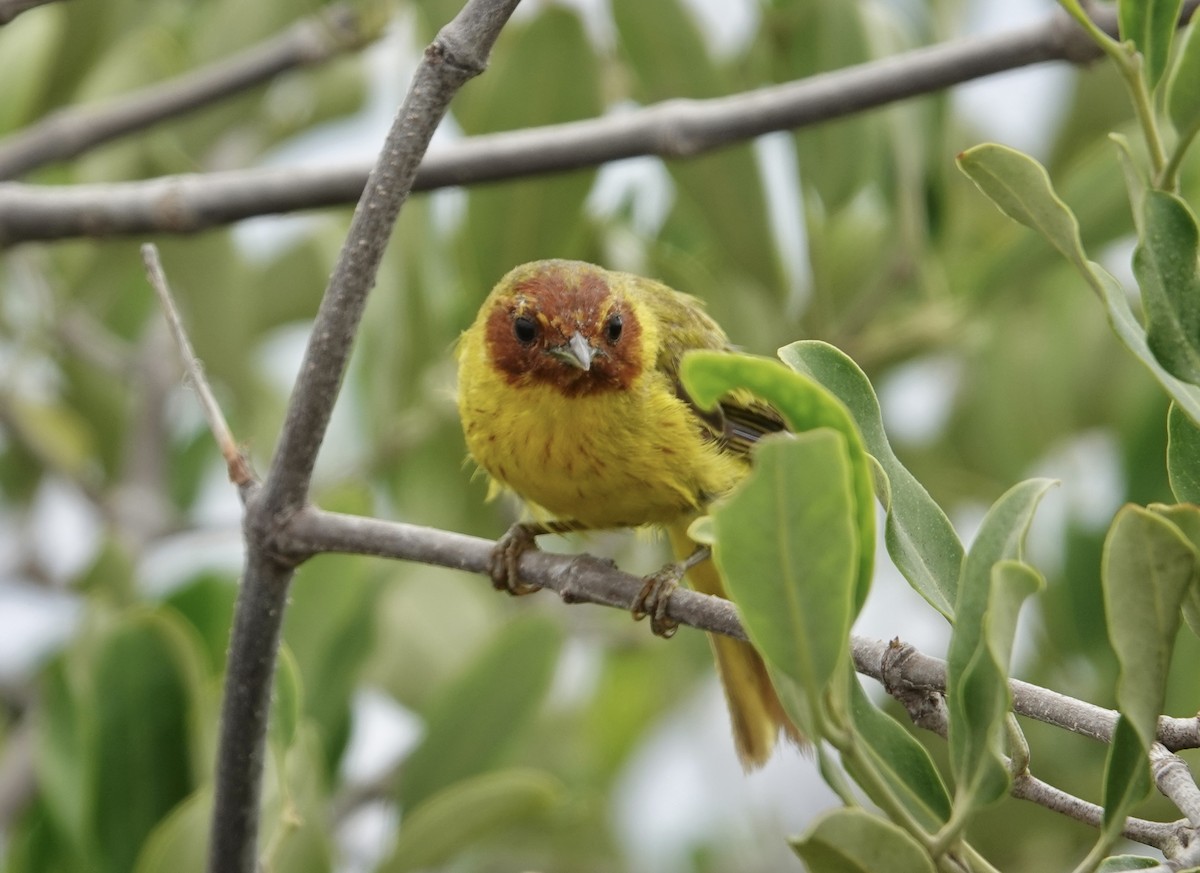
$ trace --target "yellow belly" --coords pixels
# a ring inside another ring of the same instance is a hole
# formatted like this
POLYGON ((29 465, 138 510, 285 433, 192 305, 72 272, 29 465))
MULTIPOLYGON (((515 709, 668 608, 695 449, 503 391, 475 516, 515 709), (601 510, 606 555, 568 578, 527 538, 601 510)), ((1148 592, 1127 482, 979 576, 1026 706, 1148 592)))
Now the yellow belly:
POLYGON ((626 391, 567 397, 552 386, 533 384, 514 387, 500 379, 486 378, 460 386, 459 404, 470 455, 495 479, 553 516, 597 528, 666 523, 696 512, 706 501, 732 487, 745 473, 744 461, 721 453, 714 443, 702 439, 694 415, 664 384, 656 386, 644 379, 626 391))

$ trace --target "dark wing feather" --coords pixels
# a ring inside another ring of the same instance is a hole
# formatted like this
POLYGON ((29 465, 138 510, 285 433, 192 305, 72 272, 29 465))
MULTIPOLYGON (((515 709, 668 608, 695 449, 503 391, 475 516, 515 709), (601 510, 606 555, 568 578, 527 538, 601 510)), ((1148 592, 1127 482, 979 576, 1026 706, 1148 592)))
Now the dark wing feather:
POLYGON ((764 435, 785 430, 786 426, 780 414, 771 406, 747 392, 734 392, 722 398, 715 410, 701 410, 688 395, 679 378, 679 363, 684 353, 692 349, 733 350, 726 335, 717 322, 705 313, 701 301, 656 282, 638 278, 638 288, 645 291, 644 300, 653 311, 660 325, 660 346, 656 362, 657 369, 665 375, 673 386, 676 395, 694 411, 703 434, 734 454, 747 456, 753 444, 764 435))

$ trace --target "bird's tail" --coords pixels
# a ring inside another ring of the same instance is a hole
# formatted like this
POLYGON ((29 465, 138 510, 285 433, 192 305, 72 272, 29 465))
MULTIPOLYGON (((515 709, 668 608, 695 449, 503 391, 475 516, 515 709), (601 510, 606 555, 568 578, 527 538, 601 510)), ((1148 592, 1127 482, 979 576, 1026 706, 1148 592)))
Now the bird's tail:
MULTIPOLYGON (((749 770, 763 765, 771 755, 781 728, 787 737, 800 745, 806 741, 786 714, 771 681, 765 663, 750 643, 711 633, 709 637, 716 661, 717 670, 726 697, 736 749, 743 767, 749 770)), ((689 570, 686 577, 692 588, 702 593, 723 597, 728 597, 713 561, 709 558, 689 570)), ((697 546, 686 534, 686 524, 668 526, 668 531, 677 560, 685 559, 697 546)))

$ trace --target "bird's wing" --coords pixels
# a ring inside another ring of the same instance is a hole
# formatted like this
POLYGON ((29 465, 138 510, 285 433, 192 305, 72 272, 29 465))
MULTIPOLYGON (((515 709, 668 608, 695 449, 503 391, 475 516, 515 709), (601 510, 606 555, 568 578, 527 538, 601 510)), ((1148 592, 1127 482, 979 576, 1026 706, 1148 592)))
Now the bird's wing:
POLYGON ((660 342, 655 367, 667 377, 675 392, 694 412, 705 436, 719 443, 723 449, 738 455, 748 455, 753 444, 764 435, 787 429, 784 420, 773 407, 745 391, 737 391, 724 396, 713 411, 700 409, 688 395, 679 377, 679 365, 684 353, 693 349, 732 351, 728 338, 720 326, 703 309, 700 301, 663 285, 643 280, 644 300, 652 310, 659 324, 660 342))

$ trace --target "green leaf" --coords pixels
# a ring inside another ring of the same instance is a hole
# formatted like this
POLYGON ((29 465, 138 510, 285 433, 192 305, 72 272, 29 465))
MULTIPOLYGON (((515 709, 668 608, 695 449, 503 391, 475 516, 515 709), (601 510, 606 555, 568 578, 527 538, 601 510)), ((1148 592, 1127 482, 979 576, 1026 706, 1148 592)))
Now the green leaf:
POLYGON ((1039 478, 1015 485, 993 505, 965 557, 955 610, 955 626, 950 645, 948 680, 949 737, 952 767, 957 787, 955 801, 977 809, 1002 795, 1007 790, 1008 776, 1002 753, 1003 722, 1012 706, 1007 682, 1009 651, 1020 604, 1041 582, 1035 571, 1020 562, 1024 538, 1038 503, 1052 483, 1039 478))
POLYGON ((1123 855, 1106 858, 1096 869, 1096 873, 1120 873, 1133 870, 1157 868, 1161 867, 1160 861, 1154 858, 1140 855, 1123 855))
POLYGON ((859 561, 854 594, 854 616, 860 610, 869 590, 873 569, 875 531, 874 480, 861 436, 851 416, 843 404, 826 389, 808 377, 790 371, 777 362, 749 355, 720 352, 692 351, 685 355, 681 365, 681 376, 690 396, 700 407, 712 407, 727 391, 745 389, 773 405, 784 417, 792 431, 796 433, 823 427, 831 428, 844 436, 851 472, 859 546, 859 561))
POLYGON ((1152 787, 1147 750, 1138 730, 1126 716, 1122 715, 1119 719, 1109 749, 1105 768, 1103 798, 1104 809, 1102 829, 1100 840, 1110 845, 1118 838, 1128 813, 1147 797, 1152 787))
POLYGON ((461 675, 442 690, 426 715, 426 736, 405 762, 399 789, 400 801, 406 809, 413 808, 444 787, 492 768, 529 723, 548 689, 562 644, 562 633, 555 623, 539 617, 527 617, 510 623, 482 649, 461 675))
POLYGON ((999 209, 1011 218, 1038 232, 1084 273, 1088 271, 1080 236, 1078 222, 1071 210, 1056 194, 1046 169, 1034 159, 1012 148, 986 142, 968 149, 958 155, 957 165, 999 209))
POLYGON ((1109 636, 1121 667, 1117 691, 1118 709, 1128 718, 1141 739, 1143 754, 1156 737, 1157 719, 1163 709, 1167 675, 1180 618, 1180 608, 1184 595, 1197 578, 1197 552, 1175 525, 1160 515, 1142 507, 1127 505, 1118 512, 1104 543, 1101 573, 1109 636))
MULTIPOLYGON (((563 6, 550 6, 535 16, 504 29, 488 72, 455 96, 454 116, 468 135, 581 120, 602 114, 603 106, 599 61, 577 13, 563 6), (547 88, 546 70, 570 70, 570 74, 557 77, 552 88, 547 88)), ((577 249, 586 223, 581 218, 597 172, 585 169, 550 177, 526 179, 495 186, 476 186, 468 192, 467 217, 457 241, 466 286, 482 293, 516 264, 577 249)))
POLYGON ((1196 220, 1187 204, 1174 195, 1164 191, 1148 190, 1142 205, 1142 237, 1134 252, 1133 269, 1141 290, 1148 324, 1147 341, 1156 358, 1168 372, 1180 379, 1193 383, 1200 383, 1200 269, 1196 220))
POLYGON ((394 851, 389 861, 380 868, 383 873, 402 873, 406 871, 441 867, 458 855, 512 825, 525 824, 544 815, 562 800, 563 788, 557 779, 541 771, 526 769, 512 769, 482 775, 451 785, 429 798, 403 817, 394 851))
MULTIPOLYGON (((809 709, 822 707, 826 688, 848 665, 848 639, 852 618, 852 603, 860 545, 855 527, 855 506, 844 436, 827 427, 794 436, 769 437, 756 446, 754 471, 735 491, 712 510, 718 539, 713 557, 739 609, 749 637, 770 665, 794 680, 805 693, 809 709)), ((798 725, 809 735, 817 734, 812 724, 798 725)))
POLYGON ((964 151, 958 158, 959 166, 1001 210, 1015 220, 1041 233, 1075 266, 1105 304, 1110 323, 1121 341, 1140 360, 1194 421, 1200 422, 1200 391, 1195 386, 1180 380, 1164 369, 1148 346, 1144 330, 1133 314, 1121 284, 1099 265, 1087 259, 1080 240, 1078 224, 1072 212, 1054 191, 1044 168, 1035 160, 1012 149, 994 144, 984 144, 964 151))
POLYGON ((1132 40, 1143 57, 1143 69, 1148 89, 1153 89, 1165 71, 1169 55, 1171 41, 1177 25, 1181 0, 1120 0, 1118 7, 1120 35, 1123 40, 1132 40))
MULTIPOLYGON (((1170 521, 1191 544, 1200 555, 1200 507, 1192 504, 1169 506, 1158 504, 1151 504, 1148 508, 1154 513, 1170 521)), ((1182 616, 1193 633, 1200 637, 1200 585, 1194 583, 1187 588, 1181 607, 1182 616)))
POLYGON ((894 824, 864 810, 842 808, 825 814, 801 837, 790 843, 811 873, 875 873, 885 870, 889 873, 934 873, 935 867, 928 855, 916 840, 894 824))
POLYGON ((1097 285, 1107 308, 1109 322, 1120 340, 1152 374, 1175 402, 1195 422, 1200 422, 1200 390, 1194 385, 1176 378, 1161 365, 1149 347, 1144 329, 1133 314, 1123 288, 1114 277, 1097 264, 1089 262, 1090 273, 1096 277, 1097 285))
POLYGON ((1200 427, 1178 408, 1178 404, 1172 403, 1168 415, 1167 471, 1173 494, 1180 502, 1200 503, 1200 427))
MULTIPOLYGON (((673 211, 698 227, 704 247, 689 246, 689 257, 712 250, 712 265, 736 265, 736 271, 754 277, 765 290, 785 287, 768 217, 769 211, 758 161, 751 146, 744 144, 685 160, 664 162, 677 188, 673 211)), ((630 75, 633 98, 643 104, 673 99, 720 97, 750 86, 746 83, 732 79, 710 59, 701 31, 691 10, 679 0, 657 0, 651 4, 636 0, 612 0, 611 11, 624 70, 630 75)))
MULTIPOLYGON (((950 818, 951 802, 944 783, 927 750, 898 722, 871 702, 856 676, 850 676, 853 724, 861 744, 876 772, 886 781, 892 792, 927 831, 934 832, 950 818)), ((848 771, 868 795, 872 795, 873 780, 862 778, 852 757, 845 760, 848 771)))
POLYGON ((199 789, 178 805, 153 830, 139 853, 134 873, 201 873, 205 870, 213 799, 211 785, 199 789))
POLYGON ((953 607, 964 550, 949 520, 925 489, 903 465, 892 450, 885 432, 878 400, 868 379, 855 362, 835 347, 819 341, 801 341, 779 349, 779 357, 792 369, 811 377, 826 387, 846 406, 860 431, 867 450, 886 474, 886 492, 877 485, 876 490, 887 511, 884 542, 897 567, 917 592, 947 618, 953 618, 953 607))
POLYGON ((1168 115, 1180 138, 1184 139, 1195 134, 1200 125, 1200 19, 1193 18, 1180 42, 1175 64, 1168 81, 1166 95, 1166 106, 1168 115))
POLYGON ((285 644, 280 647, 273 687, 271 704, 272 710, 269 721, 271 742, 279 752, 286 750, 294 740, 302 712, 303 696, 302 678, 294 656, 289 646, 285 644))
POLYGON ((179 620, 168 620, 167 613, 146 612, 131 613, 102 641, 90 665, 96 730, 94 737, 97 798, 94 823, 100 852, 108 871, 127 871, 131 868, 144 841, 158 821, 193 789, 190 747, 190 718, 199 694, 200 652, 183 632, 179 620))

